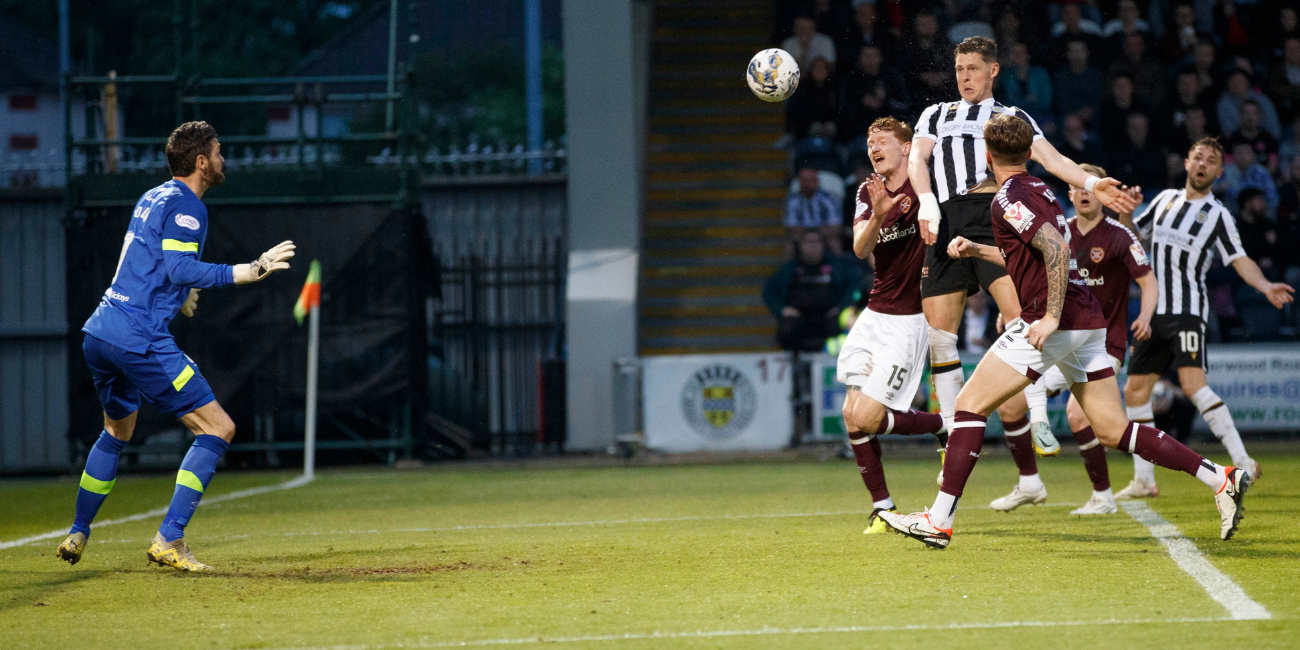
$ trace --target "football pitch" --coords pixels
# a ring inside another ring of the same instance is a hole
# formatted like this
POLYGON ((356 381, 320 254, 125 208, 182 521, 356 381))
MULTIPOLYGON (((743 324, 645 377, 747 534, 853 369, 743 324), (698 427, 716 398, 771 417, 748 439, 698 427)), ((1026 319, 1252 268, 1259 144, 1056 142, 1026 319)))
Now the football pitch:
MULTIPOLYGON (((1191 477, 1160 470, 1161 495, 1149 508, 1187 537, 1223 579, 1203 585, 1184 570, 1153 532, 1129 512, 1083 519, 1066 514, 1090 495, 1082 464, 1070 449, 1039 464, 1050 493, 1047 505, 1003 514, 983 507, 1015 483, 1015 467, 1000 449, 982 459, 965 494, 952 547, 937 552, 897 535, 862 535, 871 503, 850 461, 797 460, 613 467, 519 466, 442 466, 416 471, 326 470, 312 484, 218 501, 219 496, 287 482, 291 474, 220 472, 186 534, 199 559, 217 567, 211 574, 186 574, 146 564, 144 553, 161 515, 96 528, 82 562, 72 568, 53 557, 60 538, 0 546, 0 648, 394 648, 556 644, 585 648, 1137 647, 1152 648, 1297 647, 1300 615, 1300 447, 1254 448, 1266 474, 1246 499, 1247 516, 1235 540, 1219 541, 1217 512, 1204 486, 1191 477), (1236 586, 1262 608, 1254 620, 1230 620, 1235 610, 1210 597, 1236 586)), ((75 479, 0 481, 0 543, 67 528, 76 491, 75 479)), ((904 510, 918 510, 933 500, 938 459, 886 448, 886 469, 895 499, 904 510)), ((121 477, 98 519, 118 520, 166 506, 172 490, 172 476, 121 477)), ((1132 475, 1129 457, 1111 452, 1112 477, 1117 489, 1132 475)))

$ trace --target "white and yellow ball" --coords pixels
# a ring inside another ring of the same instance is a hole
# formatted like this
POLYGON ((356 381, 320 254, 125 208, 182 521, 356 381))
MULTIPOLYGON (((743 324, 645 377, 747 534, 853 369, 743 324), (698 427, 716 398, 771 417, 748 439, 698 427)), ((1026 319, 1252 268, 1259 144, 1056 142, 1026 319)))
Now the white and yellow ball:
POLYGON ((778 47, 759 51, 750 61, 746 74, 746 80, 752 92, 760 99, 767 102, 779 102, 788 98, 799 87, 800 71, 797 63, 792 55, 778 47))

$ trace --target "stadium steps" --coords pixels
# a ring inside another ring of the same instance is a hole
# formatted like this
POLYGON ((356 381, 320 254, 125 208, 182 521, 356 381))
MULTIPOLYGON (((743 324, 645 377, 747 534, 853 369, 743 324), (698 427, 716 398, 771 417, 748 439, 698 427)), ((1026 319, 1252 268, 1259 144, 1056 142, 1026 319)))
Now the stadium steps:
POLYGON ((788 181, 786 152, 771 147, 782 136, 784 117, 781 107, 763 103, 752 96, 743 80, 749 57, 766 46, 772 22, 771 3, 748 0, 656 0, 651 60, 646 200, 641 278, 640 351, 642 355, 761 351, 774 349, 775 322, 761 300, 762 286, 782 260, 782 207, 788 181))

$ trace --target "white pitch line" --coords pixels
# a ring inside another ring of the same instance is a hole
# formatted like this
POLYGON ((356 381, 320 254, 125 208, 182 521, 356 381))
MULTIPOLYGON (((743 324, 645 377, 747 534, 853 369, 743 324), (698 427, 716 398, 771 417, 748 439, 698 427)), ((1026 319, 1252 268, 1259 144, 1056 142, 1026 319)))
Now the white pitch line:
MULTIPOLYGON (((204 538, 210 541, 226 541, 256 537, 297 537, 359 535, 375 535, 450 532, 478 530, 500 530, 537 528, 603 526, 649 523, 665 523, 691 521, 712 521, 758 519, 805 518, 870 514, 873 510, 851 510, 847 511, 748 514, 646 518, 632 518, 601 520, 465 525, 442 527, 412 527, 392 529, 338 530, 322 531, 294 531, 265 535, 231 535, 204 538)), ((106 539, 94 541, 98 544, 117 543, 137 543, 143 540, 131 539, 106 539)), ((1076 503, 1050 503, 1038 507, 1070 507, 1080 505, 1076 503)), ((38 538, 27 538, 29 543, 34 543, 38 538)), ((146 515, 137 515, 138 519, 146 515)), ((40 539, 48 539, 42 535, 40 539)))
MULTIPOLYGON (((312 478, 301 476, 286 482, 275 485, 242 490, 209 498, 200 502, 200 505, 209 505, 282 490, 297 488, 310 482, 312 478)), ((61 537, 68 534, 67 527, 53 531, 10 541, 0 542, 0 550, 12 548, 50 539, 61 537)), ((94 522, 95 528, 132 522, 165 515, 168 509, 164 507, 124 517, 94 522)))
POLYGON ((704 630, 698 631, 631 633, 577 636, 544 636, 431 642, 422 640, 405 641, 388 644, 369 644, 285 647, 276 650, 381 650, 387 648, 439 648, 462 647, 641 640, 762 636, 886 632, 933 631, 985 629, 1070 627, 1091 626, 1157 624, 1182 624, 1233 621, 1228 618, 1169 618, 1165 619, 1114 619, 1083 621, 1024 621, 902 625, 805 627, 783 628, 768 627, 744 630, 704 630))
POLYGON ((1205 590, 1211 598, 1223 606, 1234 620, 1250 620, 1271 619, 1272 615, 1263 605, 1250 598, 1241 587, 1211 564, 1200 550, 1173 525, 1141 501, 1122 501, 1122 506, 1127 514, 1145 526, 1167 549, 1171 557, 1179 567, 1197 581, 1205 590))

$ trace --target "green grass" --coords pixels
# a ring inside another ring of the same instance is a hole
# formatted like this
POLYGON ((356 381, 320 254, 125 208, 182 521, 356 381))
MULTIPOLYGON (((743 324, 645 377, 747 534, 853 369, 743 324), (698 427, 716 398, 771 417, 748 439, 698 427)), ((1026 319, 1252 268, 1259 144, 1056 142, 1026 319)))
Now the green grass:
MULTIPOLYGON (((893 630, 581 641, 572 645, 594 648, 833 648, 923 644, 927 647, 1179 648, 1296 646, 1300 611, 1299 455, 1259 455, 1267 475, 1247 499, 1248 515, 1236 540, 1217 540, 1217 515, 1206 488, 1190 477, 1160 471, 1162 496, 1150 505, 1194 541, 1213 563, 1273 613, 1274 621, 1174 623, 1179 618, 1219 618, 1226 615, 1141 526, 1125 514, 1083 520, 1066 515, 1090 493, 1081 464, 1069 453, 1041 464, 1051 506, 1000 514, 981 507, 1012 487, 1015 471, 1004 453, 983 458, 967 489, 952 548, 939 553, 896 535, 862 536, 869 500, 853 465, 844 461, 686 465, 624 468, 487 469, 444 467, 422 472, 328 471, 310 486, 202 507, 186 534, 200 559, 219 567, 215 573, 191 576, 145 564, 144 551, 158 521, 141 521, 98 529, 82 562, 71 568, 52 556, 59 539, 0 551, 0 648, 277 648, 342 645, 413 647, 481 640, 830 627, 889 627, 893 630), (1021 621, 1080 625, 946 630, 898 630, 899 625, 982 624, 1021 621)), ((0 542, 67 526, 77 485, 67 480, 0 482, 0 542)), ((905 509, 919 509, 933 500, 936 460, 896 457, 885 461, 895 499, 905 509)), ((102 511, 101 520, 165 506, 171 492, 171 477, 122 477, 102 511)), ((285 480, 286 474, 219 472, 209 496, 285 480)), ((1127 456, 1111 454, 1113 481, 1121 488, 1132 473, 1127 456)))

